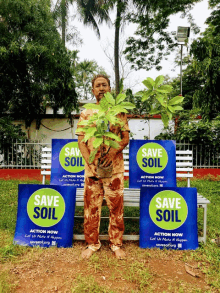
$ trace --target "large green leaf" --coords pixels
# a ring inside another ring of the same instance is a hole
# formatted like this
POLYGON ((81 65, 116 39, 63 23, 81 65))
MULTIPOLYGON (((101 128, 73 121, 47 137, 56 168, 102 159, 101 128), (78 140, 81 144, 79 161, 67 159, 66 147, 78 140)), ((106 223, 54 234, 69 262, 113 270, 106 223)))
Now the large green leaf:
POLYGON ((109 108, 109 104, 106 98, 107 97, 103 97, 100 102, 99 104, 102 110, 107 111, 109 108))
POLYGON ((102 138, 96 138, 93 142, 93 147, 96 148, 97 148, 102 144, 103 140, 102 138))
POLYGON ((134 109, 135 107, 136 106, 132 103, 128 102, 124 102, 120 103, 120 106, 125 107, 127 109, 134 109))
POLYGON ((89 164, 90 164, 94 161, 96 153, 97 153, 98 149, 98 148, 94 150, 90 153, 89 160, 89 164))
POLYGON ((170 100, 169 100, 168 104, 171 105, 173 105, 181 103, 184 99, 185 98, 181 96, 177 96, 175 97, 170 100))
POLYGON ((89 124, 89 120, 84 120, 82 121, 81 121, 77 124, 80 125, 88 125, 89 124))
POLYGON ((109 140, 109 144, 111 147, 116 149, 120 147, 120 145, 115 141, 109 140))
POLYGON ((119 93, 121 94, 117 95, 116 100, 116 105, 120 104, 121 102, 125 100, 126 96, 125 94, 119 93))
POLYGON ((128 113, 128 111, 126 109, 119 105, 112 107, 111 111, 112 111, 118 114, 123 112, 124 113, 128 113))
POLYGON ((165 98, 161 95, 156 95, 156 99, 159 101, 162 106, 167 107, 167 104, 165 102, 165 98))
POLYGON ((149 89, 153 90, 153 86, 149 80, 149 78, 148 78, 145 80, 141 82, 149 89))
POLYGON ((163 83, 164 79, 164 76, 163 75, 159 75, 155 80, 155 88, 156 88, 163 83))
POLYGON ((173 106, 173 108, 175 111, 179 111, 183 110, 183 107, 178 105, 177 106, 173 106))
POLYGON ((106 117, 111 124, 115 125, 117 121, 117 118, 112 115, 110 115, 109 112, 106 116, 106 117))
POLYGON ((121 140, 122 139, 115 134, 111 132, 107 132, 106 134, 105 132, 105 136, 110 138, 115 139, 115 140, 120 142, 121 140))
POLYGON ((106 99, 108 102, 109 103, 112 105, 115 105, 115 100, 112 95, 108 92, 106 93, 104 94, 106 95, 104 95, 106 99))
POLYGON ((142 97, 142 102, 146 101, 154 92, 153 90, 146 90, 148 91, 144 91, 142 97))
POLYGON ((171 113, 175 113, 175 111, 173 107, 172 106, 168 106, 168 108, 171 113))
POLYGON ((83 128, 77 128, 75 132, 75 133, 84 132, 85 132, 85 129, 83 128))
POLYGON ((86 129, 86 130, 84 138, 84 141, 87 142, 89 138, 90 139, 92 137, 94 137, 94 134, 96 130, 96 128, 90 128, 86 129))
POLYGON ((83 107, 87 109, 88 109, 97 110, 95 109, 100 110, 100 105, 94 104, 93 104, 87 103, 89 104, 85 104, 83 107))
POLYGON ((172 90, 172 86, 167 85, 164 85, 160 86, 157 90, 158 92, 165 93, 170 93, 172 90))
POLYGON ((161 115, 162 121, 164 125, 165 128, 169 127, 168 126, 169 120, 167 114, 162 113, 161 115))

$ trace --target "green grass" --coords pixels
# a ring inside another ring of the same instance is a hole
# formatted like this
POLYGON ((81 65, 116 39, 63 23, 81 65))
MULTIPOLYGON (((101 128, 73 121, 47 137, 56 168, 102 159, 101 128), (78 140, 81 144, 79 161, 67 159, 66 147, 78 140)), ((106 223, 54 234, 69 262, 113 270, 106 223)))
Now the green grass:
MULTIPOLYGON (((191 261, 200 263, 201 271, 205 274, 207 282, 213 290, 220 290, 220 248, 209 240, 220 237, 220 182, 216 181, 196 179, 191 181, 191 187, 196 187, 199 193, 203 195, 211 201, 210 205, 208 205, 207 234, 207 244, 200 244, 199 249, 195 251, 187 251, 183 253, 183 261, 187 262, 191 261)), ((16 223, 17 208, 18 188, 19 180, 10 180, 8 181, 0 180, 0 264, 9 263, 20 259, 18 258, 30 251, 35 251, 35 248, 13 245, 13 240, 16 223)), ((135 266, 129 265, 126 269, 126 273, 124 273, 123 278, 132 282, 138 286, 138 292, 145 292, 149 285, 152 277, 145 266, 138 262, 135 266)), ((93 279, 90 280, 91 286, 88 284, 86 276, 79 276, 76 280, 82 280, 74 284, 71 292, 111 292, 110 290, 104 289, 100 289, 100 285, 93 279), (82 288, 87 288, 87 291, 82 291, 82 288)), ((8 278, 11 272, 5 273, 0 273, 0 292, 10 292, 10 284, 8 284, 8 278)), ((129 221, 125 220, 125 234, 138 234, 138 221, 129 221)), ((125 208, 125 216, 139 216, 139 208, 125 208)), ((82 233, 83 229, 83 224, 82 220, 76 220, 75 225, 74 232, 82 233)), ((101 225, 101 233, 107 233, 108 225, 108 220, 104 220, 101 225)), ((202 228, 202 209, 199 209, 198 217, 199 229, 202 228)), ((108 207, 103 207, 102 215, 108 216, 108 207)), ((76 210, 78 215, 83 215, 83 208, 79 207, 76 210)), ((178 186, 182 187, 186 186, 186 181, 178 181, 178 186)), ((21 183, 40 184, 36 180, 21 183)), ((145 250, 141 250, 140 257, 144 257, 145 250)), ((99 271, 99 261, 97 261, 96 270, 99 271)), ((176 285, 181 293, 179 285, 176 285)), ((110 267, 115 265, 110 263, 110 267)))

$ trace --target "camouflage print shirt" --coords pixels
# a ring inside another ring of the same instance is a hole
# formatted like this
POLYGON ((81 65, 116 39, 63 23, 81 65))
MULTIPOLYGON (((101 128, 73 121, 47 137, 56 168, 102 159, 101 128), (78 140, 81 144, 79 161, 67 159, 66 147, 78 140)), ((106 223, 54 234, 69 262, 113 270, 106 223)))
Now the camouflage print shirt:
MULTIPOLYGON (((110 131, 116 134, 120 137, 122 132, 123 131, 130 131, 129 128, 126 113, 122 113, 117 116, 117 117, 121 119, 124 123, 123 124, 123 130, 118 127, 112 126, 110 123, 109 131, 110 131)), ((122 173, 124 172, 124 163, 123 156, 122 152, 119 152, 113 161, 113 174, 122 173)), ((99 111, 96 110, 88 109, 85 109, 81 114, 76 128, 80 128, 84 126, 80 125, 79 126, 79 122, 90 119, 88 118, 99 111)), ((90 153, 93 151, 93 142, 95 138, 90 138, 86 143, 87 146, 90 153)), ((85 165, 85 176, 87 177, 91 177, 94 176, 86 162, 85 165)), ((98 164, 98 159, 101 155, 100 149, 99 149, 95 157, 95 159, 93 163, 96 165, 98 164)), ((104 151, 106 151, 108 147, 109 146, 104 146, 104 151)), ((77 135, 84 135, 83 131, 82 133, 80 132, 81 133, 77 133, 77 135)))

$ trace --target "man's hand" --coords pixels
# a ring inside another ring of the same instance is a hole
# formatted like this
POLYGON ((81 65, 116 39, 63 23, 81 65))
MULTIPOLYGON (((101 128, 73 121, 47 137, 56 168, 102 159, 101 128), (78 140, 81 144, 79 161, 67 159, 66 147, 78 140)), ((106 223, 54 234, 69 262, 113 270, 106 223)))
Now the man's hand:
POLYGON ((94 164, 90 164, 92 165, 89 165, 89 167, 95 177, 97 177, 97 175, 96 166, 94 164))
POLYGON ((108 153, 101 159, 101 163, 103 167, 107 167, 111 165, 112 165, 113 159, 114 161, 115 154, 113 154, 109 152, 110 153, 108 153))

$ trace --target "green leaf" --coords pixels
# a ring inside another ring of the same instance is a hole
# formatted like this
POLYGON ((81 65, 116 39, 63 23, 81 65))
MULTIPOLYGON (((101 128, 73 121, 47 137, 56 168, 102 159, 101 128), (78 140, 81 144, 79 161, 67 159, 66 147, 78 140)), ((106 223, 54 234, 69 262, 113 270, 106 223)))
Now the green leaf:
POLYGON ((110 105, 109 104, 106 98, 107 97, 103 97, 100 102, 99 104, 102 110, 107 111, 108 110, 110 105))
POLYGON ((159 75, 155 80, 155 88, 156 88, 163 83, 164 79, 164 76, 163 75, 159 75))
POLYGON ((147 88, 152 89, 153 89, 153 88, 155 84, 154 80, 152 78, 148 77, 147 79, 142 82, 147 88))
POLYGON ((107 132, 109 133, 105 133, 105 136, 116 140, 117 141, 121 141, 121 138, 119 137, 115 134, 111 132, 107 132))
POLYGON ((168 126, 169 120, 167 115, 163 113, 161 115, 162 121, 164 125, 165 128, 169 127, 168 126))
POLYGON ((161 113, 159 112, 161 111, 157 109, 154 109, 150 110, 149 114, 153 115, 161 113))
POLYGON ((115 125, 117 121, 117 118, 113 116, 108 113, 106 116, 106 117, 111 124, 115 125))
POLYGON ((98 148, 94 150, 90 153, 89 160, 89 164, 90 164, 94 161, 96 153, 97 153, 98 149, 98 148))
POLYGON ((144 92, 143 93, 142 98, 142 102, 146 101, 150 96, 154 94, 154 91, 152 90, 148 90, 144 92))
POLYGON ((176 105, 178 106, 173 106, 173 108, 175 111, 179 111, 183 110, 183 107, 181 106, 176 105))
POLYGON ((100 105, 94 104, 93 104, 87 103, 89 104, 85 104, 83 107, 87 109, 88 109, 97 110, 95 109, 100 110, 100 105))
POLYGON ((118 114, 124 112, 124 113, 128 113, 128 111, 126 109, 119 105, 112 107, 111 111, 112 111, 118 114))
POLYGON ((106 98, 107 102, 111 104, 111 105, 115 105, 115 100, 112 95, 108 92, 106 93, 105 93, 104 97, 106 98))
POLYGON ((173 89, 172 86, 167 85, 163 85, 158 88, 157 89, 158 92, 165 93, 170 93, 172 90, 173 89))
POLYGON ((177 96, 168 101, 168 105, 173 105, 181 103, 184 99, 185 98, 181 96, 177 96))
POLYGON ((85 129, 83 128, 77 128, 75 132, 75 133, 84 132, 85 132, 85 129))
POLYGON ((87 142, 88 140, 89 139, 94 136, 95 130, 96 132, 96 128, 90 128, 86 129, 86 130, 84 138, 84 141, 87 142))
POLYGON ((128 102, 124 102, 120 103, 120 106, 125 107, 127 109, 134 109, 135 107, 136 106, 132 103, 128 102))
POLYGON ((168 111, 167 113, 169 120, 171 120, 173 115, 172 114, 172 113, 168 111))
POLYGON ((96 138, 93 142, 93 147, 96 148, 97 148, 102 144, 103 140, 102 138, 96 138))
POLYGON ((167 104, 165 102, 165 98, 164 97, 160 95, 156 95, 156 98, 162 106, 167 107, 167 104))
POLYGON ((120 104, 121 102, 125 100, 126 96, 125 94, 119 93, 121 94, 117 95, 116 100, 116 105, 120 104))
POLYGON ((172 106, 168 106, 168 108, 171 113, 175 113, 175 111, 172 106))
POLYGON ((89 120, 84 120, 82 121, 81 121, 77 124, 80 125, 88 125, 89 124, 89 120))
POLYGON ((120 145, 115 141, 109 140, 109 142, 108 140, 109 144, 111 147, 116 149, 120 147, 120 145))

